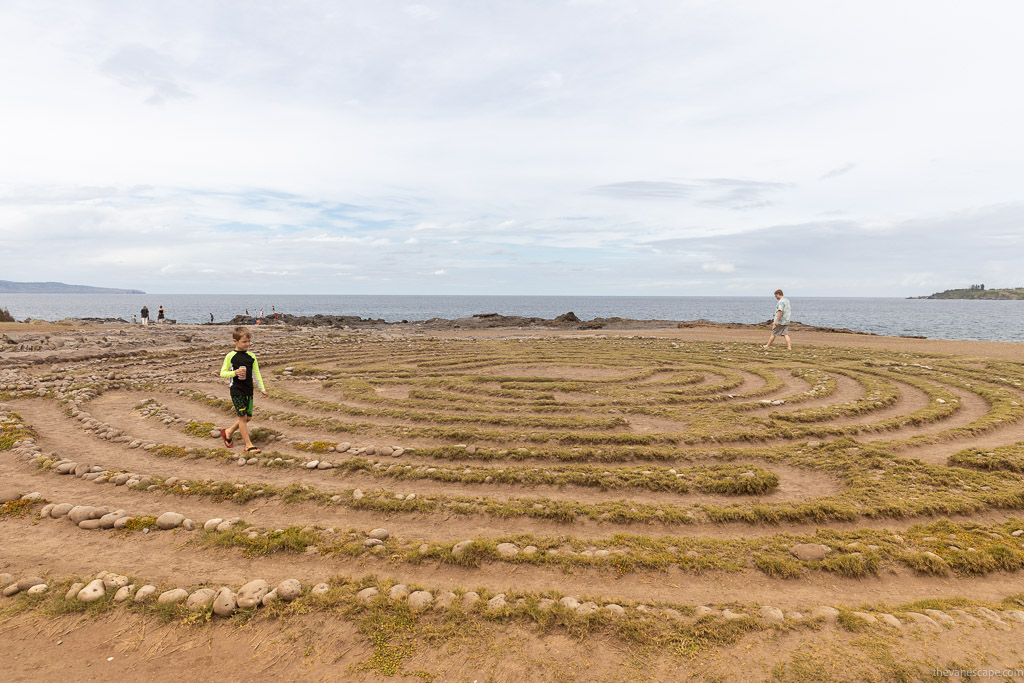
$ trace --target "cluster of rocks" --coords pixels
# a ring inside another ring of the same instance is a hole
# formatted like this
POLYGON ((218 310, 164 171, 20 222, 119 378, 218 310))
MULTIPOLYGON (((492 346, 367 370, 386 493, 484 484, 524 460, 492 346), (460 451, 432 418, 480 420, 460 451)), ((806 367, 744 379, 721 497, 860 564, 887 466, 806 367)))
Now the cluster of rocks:
MULTIPOLYGON (((175 588, 159 592, 156 586, 149 584, 136 588, 128 577, 107 572, 102 572, 88 583, 80 582, 73 584, 66 594, 65 599, 88 603, 101 599, 109 592, 114 591, 113 602, 124 602, 130 599, 136 603, 143 603, 155 596, 157 604, 172 605, 184 602, 186 608, 190 611, 203 611, 210 609, 214 615, 229 617, 238 609, 250 609, 268 605, 275 601, 290 602, 303 595, 303 587, 300 581, 293 578, 282 581, 273 588, 265 579, 258 579, 248 582, 235 591, 225 585, 217 589, 205 587, 192 591, 182 588, 175 588)), ((314 595, 327 593, 330 589, 327 583, 318 583, 308 591, 314 595)))
POLYGON ((16 580, 14 576, 8 573, 2 573, 0 576, 0 586, 4 586, 1 594, 5 597, 11 597, 23 592, 32 595, 45 593, 49 587, 47 583, 43 578, 36 576, 28 576, 20 578, 16 580))
MULTIPOLYGON (((156 603, 170 605, 183 603, 189 611, 211 610, 213 614, 226 617, 241 609, 252 609, 278 601, 291 602, 303 594, 303 586, 298 579, 285 579, 272 588, 270 583, 263 579, 250 580, 235 591, 225 585, 217 589, 206 587, 190 591, 180 587, 159 592, 156 586, 148 584, 137 587, 127 576, 104 571, 88 582, 78 582, 72 585, 65 595, 67 601, 93 602, 114 591, 113 601, 142 603, 156 596, 156 603)), ((881 624, 902 630, 907 625, 939 631, 960 625, 977 626, 984 622, 1006 631, 1015 623, 1024 624, 1024 611, 1011 609, 998 612, 985 607, 975 607, 976 616, 962 609, 948 610, 927 609, 902 613, 903 621, 890 613, 851 612, 852 616, 872 625, 881 624)), ((395 584, 384 593, 377 587, 366 587, 356 593, 356 599, 364 604, 385 598, 392 601, 404 601, 414 610, 447 609, 458 602, 463 609, 476 609, 482 601, 489 611, 526 604, 526 597, 510 600, 504 592, 485 599, 473 591, 458 594, 452 591, 411 590, 407 584, 395 584)), ((693 618, 715 617, 727 620, 757 618, 774 623, 810 621, 836 622, 841 613, 837 608, 824 605, 813 608, 809 613, 782 610, 769 604, 749 612, 730 608, 718 609, 704 604, 693 609, 693 618)), ((613 602, 600 603, 575 596, 564 596, 560 598, 543 597, 536 606, 545 611, 558 607, 582 616, 600 613, 613 617, 625 616, 630 609, 647 616, 662 616, 678 623, 688 618, 677 609, 640 604, 629 608, 613 602)), ((19 593, 40 594, 49 590, 45 579, 36 576, 16 577, 0 573, 0 585, 7 584, 1 593, 7 598, 19 593)), ((322 595, 331 591, 328 583, 318 583, 308 591, 313 595, 322 595)), ((369 539, 380 543, 388 537, 385 529, 370 531, 369 539)))
MULTIPOLYGON (((140 516, 130 514, 125 509, 111 510, 105 506, 74 505, 70 503, 47 503, 40 512, 40 518, 67 519, 73 524, 84 530, 124 529, 140 516)), ((177 512, 167 511, 155 518, 155 527, 160 530, 170 530, 180 527, 187 531, 195 530, 198 526, 194 521, 177 512)), ((232 518, 222 530, 230 528, 242 520, 239 518, 232 518)), ((217 519, 214 528, 225 521, 217 519)), ((204 528, 211 528, 208 521, 204 528)), ((148 534, 149 527, 142 529, 148 534)))

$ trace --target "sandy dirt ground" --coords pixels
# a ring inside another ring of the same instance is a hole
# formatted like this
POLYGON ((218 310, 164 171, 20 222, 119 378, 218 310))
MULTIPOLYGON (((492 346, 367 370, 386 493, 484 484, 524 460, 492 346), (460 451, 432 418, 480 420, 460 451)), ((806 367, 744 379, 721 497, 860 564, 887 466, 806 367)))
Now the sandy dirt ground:
POLYGON ((257 331, 253 345, 271 396, 256 398, 257 453, 243 454, 240 434, 227 450, 215 432, 233 422, 219 363, 232 344, 228 328, 3 323, 0 331, 0 503, 0 574, 45 580, 47 591, 0 598, 3 680, 254 680, 380 680, 415 676, 430 680, 924 680, 937 669, 1024 669, 1024 549, 1023 478, 1011 463, 1024 460, 1024 348, 1020 344, 931 340, 815 332, 794 333, 794 350, 760 351, 764 330, 719 328, 576 330, 516 328, 462 330, 279 328, 257 331), (234 590, 255 579, 300 581, 304 594, 293 603, 215 617, 208 606, 157 605, 155 598, 171 588, 234 590), (95 604, 64 596, 72 582, 88 582, 106 571, 159 589, 148 603, 114 603, 115 585, 95 604), (125 529, 86 529, 42 511, 55 502, 100 509, 138 522, 125 529), (950 458, 973 449, 981 455, 1007 454, 1010 466, 952 468, 950 458), (827 560, 799 558, 793 547, 809 542, 868 571, 849 571, 827 560), (434 602, 422 610, 386 593, 394 583, 428 591, 434 602), (157 529, 154 518, 176 512, 199 528, 157 529), (593 615, 570 604, 538 608, 541 597, 594 603, 593 615), (208 519, 242 520, 228 531, 202 530, 208 519), (1002 565, 980 569, 967 553, 1001 558, 1002 565), (434 605, 449 590, 461 607, 454 613, 434 605), (478 555, 456 556, 455 547, 470 540, 478 555), (387 529, 385 543, 368 543, 371 529, 387 529), (364 586, 382 593, 368 602, 354 596, 364 586), (323 599, 310 590, 324 581, 332 591, 323 599), (469 590, 484 599, 462 603, 469 590))

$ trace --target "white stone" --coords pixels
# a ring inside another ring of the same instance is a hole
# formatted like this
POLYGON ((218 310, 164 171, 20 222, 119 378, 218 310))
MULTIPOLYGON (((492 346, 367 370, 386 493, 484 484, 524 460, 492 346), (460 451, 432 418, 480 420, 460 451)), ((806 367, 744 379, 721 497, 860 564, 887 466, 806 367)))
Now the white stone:
POLYGON ((175 604, 184 600, 189 596, 188 591, 182 588, 176 588, 163 592, 158 598, 158 604, 175 604))
POLYGON ((256 579, 242 586, 237 593, 237 603, 239 608, 246 609, 257 606, 269 590, 269 585, 264 579, 256 579))
POLYGON ((210 606, 217 595, 217 591, 211 588, 201 588, 189 595, 186 604, 186 608, 190 611, 200 611, 204 610, 210 606))
POLYGON ((234 613, 237 606, 237 599, 235 593, 226 587, 222 587, 217 593, 213 602, 213 612, 218 616, 227 617, 234 613))
POLYGON ((427 591, 413 591, 408 597, 408 602, 411 608, 415 610, 425 609, 433 600, 433 595, 427 591))
POLYGON ((300 596, 302 592, 302 586, 299 580, 295 579, 286 579, 277 586, 275 590, 280 599, 286 602, 290 602, 300 596))

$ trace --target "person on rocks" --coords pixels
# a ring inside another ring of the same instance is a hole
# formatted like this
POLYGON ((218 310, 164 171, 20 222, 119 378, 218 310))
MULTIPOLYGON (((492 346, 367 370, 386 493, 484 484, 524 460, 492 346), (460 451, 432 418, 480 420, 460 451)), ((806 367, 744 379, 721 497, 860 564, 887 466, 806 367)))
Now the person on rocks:
POLYGON ((210 322, 211 324, 214 323, 214 315, 211 311, 211 313, 209 313, 210 317, 210 322))
POLYGON ((165 316, 165 310, 161 304, 158 310, 157 321, 160 325, 164 322, 165 316))
POLYGON ((774 292, 777 301, 777 305, 774 319, 772 325, 770 337, 767 343, 761 347, 767 350, 778 336, 783 336, 786 341, 788 350, 791 350, 791 341, 788 331, 791 318, 791 306, 789 300, 784 297, 783 290, 779 289, 774 292))
POLYGON ((148 325, 149 319, 149 311, 148 306, 144 305, 141 310, 140 315, 141 320, 143 325, 148 325))
POLYGON ((244 327, 236 327, 232 333, 235 349, 227 354, 222 365, 220 376, 231 379, 229 387, 232 402, 238 419, 232 426, 220 432, 225 446, 229 448, 233 447, 233 435, 236 430, 240 432, 245 444, 245 453, 256 455, 262 452, 252 443, 247 426, 253 415, 254 395, 254 380, 258 384, 262 397, 268 397, 259 369, 258 363, 254 355, 249 352, 253 340, 250 331, 244 327))

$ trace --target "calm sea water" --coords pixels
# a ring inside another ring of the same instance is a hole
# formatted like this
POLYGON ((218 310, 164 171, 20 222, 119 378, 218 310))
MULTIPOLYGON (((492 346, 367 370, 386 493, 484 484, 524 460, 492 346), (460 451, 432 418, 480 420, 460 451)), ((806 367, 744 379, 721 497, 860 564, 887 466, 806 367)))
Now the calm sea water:
MULTIPOLYGON (((296 315, 331 314, 383 319, 390 322, 463 317, 478 313, 495 313, 550 318, 572 311, 582 319, 617 316, 638 319, 692 320, 701 318, 717 322, 755 323, 768 320, 774 313, 774 297, 456 296, 254 295, 149 294, 145 295, 39 294, 0 294, 0 308, 7 308, 16 319, 35 318, 54 320, 70 317, 95 317, 131 319, 146 304, 155 320, 157 308, 163 304, 169 318, 185 323, 209 322, 211 312, 216 321, 226 321, 238 314, 263 308, 268 316, 274 306, 277 311, 296 315)), ((886 335, 915 335, 952 340, 1024 341, 1024 301, 913 300, 893 298, 794 297, 792 301, 793 320, 813 325, 846 328, 886 335)))

